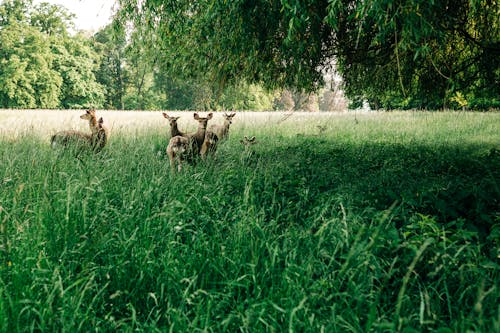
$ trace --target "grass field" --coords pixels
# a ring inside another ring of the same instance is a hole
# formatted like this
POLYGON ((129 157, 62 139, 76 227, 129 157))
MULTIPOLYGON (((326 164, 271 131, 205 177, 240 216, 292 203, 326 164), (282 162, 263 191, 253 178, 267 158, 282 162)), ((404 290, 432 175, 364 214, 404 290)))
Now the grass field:
MULTIPOLYGON (((168 123, 159 112, 97 112, 111 129, 110 143, 100 154, 74 157, 71 152, 52 151, 48 140, 53 131, 70 128, 88 130, 76 111, 0 111, 0 332, 112 332, 117 331, 186 332, 500 332, 500 113, 409 112, 324 114, 238 113, 233 123, 229 140, 221 144, 215 157, 185 168, 180 174, 171 174, 164 152, 168 137, 168 123), (258 143, 246 152, 239 141, 244 135, 257 137, 258 143)), ((191 113, 181 113, 180 129, 196 129, 191 113)), ((223 121, 217 113, 211 123, 223 121)))

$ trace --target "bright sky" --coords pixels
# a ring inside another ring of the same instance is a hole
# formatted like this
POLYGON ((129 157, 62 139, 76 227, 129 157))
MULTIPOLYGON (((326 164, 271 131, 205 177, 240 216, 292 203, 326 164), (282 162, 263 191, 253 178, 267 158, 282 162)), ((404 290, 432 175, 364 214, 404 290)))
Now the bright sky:
POLYGON ((100 28, 111 22, 111 18, 116 0, 34 0, 35 4, 46 2, 53 4, 61 5, 67 8, 72 13, 76 15, 74 22, 77 30, 92 30, 96 31, 100 28))

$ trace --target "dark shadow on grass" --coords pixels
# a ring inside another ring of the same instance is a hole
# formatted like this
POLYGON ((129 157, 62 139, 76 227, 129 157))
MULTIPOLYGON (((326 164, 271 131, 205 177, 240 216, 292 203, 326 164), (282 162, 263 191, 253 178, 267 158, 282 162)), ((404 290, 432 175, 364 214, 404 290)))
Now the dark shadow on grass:
MULTIPOLYGON (((304 140, 292 146, 278 146, 269 151, 259 152, 259 156, 268 175, 265 181, 271 180, 273 184, 260 184, 261 190, 257 192, 263 202, 270 200, 269 195, 264 189, 272 187, 283 202, 297 203, 305 199, 310 207, 330 196, 342 197, 352 206, 362 209, 369 207, 382 211, 397 202, 404 206, 406 211, 437 217, 438 221, 445 223, 460 219, 465 220, 467 227, 474 229, 485 235, 489 233, 499 214, 499 186, 500 154, 494 148, 477 145, 443 146, 390 144, 382 143, 343 145, 322 140, 308 141, 304 140), (306 189, 308 193, 307 199, 302 195, 306 189)), ((298 213, 297 218, 305 217, 298 213)), ((403 220, 398 224, 405 224, 403 220)))

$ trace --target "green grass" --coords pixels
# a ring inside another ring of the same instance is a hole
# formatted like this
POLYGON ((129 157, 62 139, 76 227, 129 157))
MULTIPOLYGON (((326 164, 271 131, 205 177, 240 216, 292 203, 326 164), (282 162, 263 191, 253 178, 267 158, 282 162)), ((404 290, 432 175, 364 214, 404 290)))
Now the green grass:
POLYGON ((186 167, 181 174, 171 174, 163 152, 167 144, 166 125, 158 115, 159 126, 113 132, 108 146, 99 154, 74 158, 71 153, 52 152, 45 136, 25 134, 0 142, 0 331, 74 332, 78 331, 269 332, 500 332, 500 230, 499 226, 500 114, 444 113, 413 113, 357 114, 318 116, 294 115, 284 121, 241 114, 235 117, 230 139, 221 145, 214 159, 186 167), (238 141, 245 135, 256 135, 259 143, 246 153, 238 141), (320 135, 319 124, 328 126, 320 135))

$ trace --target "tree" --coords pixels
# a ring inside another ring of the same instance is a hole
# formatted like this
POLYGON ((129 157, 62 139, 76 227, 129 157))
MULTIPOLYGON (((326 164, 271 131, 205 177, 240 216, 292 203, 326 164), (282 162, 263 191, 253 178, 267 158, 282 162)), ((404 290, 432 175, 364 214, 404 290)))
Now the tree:
POLYGON ((127 74, 125 66, 126 59, 125 56, 126 43, 125 30, 122 26, 112 23, 97 32, 93 37, 93 47, 100 55, 101 61, 98 69, 96 73, 96 79, 105 89, 105 98, 104 107, 108 109, 125 109, 124 100, 125 91, 127 80, 127 74))
POLYGON ((323 83, 323 72, 335 62, 345 84, 346 93, 350 98, 367 99, 373 105, 389 107, 445 107, 454 93, 461 90, 467 98, 483 97, 498 101, 500 74, 500 23, 498 19, 500 2, 488 0, 400 0, 396 1, 378 0, 369 1, 349 0, 214 1, 162 0, 120 0, 122 11, 127 18, 133 21, 140 17, 143 29, 148 28, 148 34, 158 36, 156 46, 164 55, 170 73, 180 73, 187 77, 202 77, 223 87, 245 80, 250 83, 264 83, 268 88, 285 87, 308 91, 318 90, 323 83))
POLYGON ((58 106, 62 79, 58 72, 53 69, 54 56, 51 52, 50 43, 46 37, 36 29, 23 24, 12 23, 0 30, 0 64, 0 106, 10 108, 54 108, 58 106))
POLYGON ((30 20, 31 26, 39 28, 41 32, 50 35, 55 35, 67 37, 68 35, 68 28, 73 28, 74 24, 72 20, 75 18, 75 14, 70 13, 63 7, 57 5, 53 5, 46 2, 43 2, 35 6, 30 16, 30 20))
POLYGON ((0 6, 0 106, 15 108, 55 108, 60 106, 73 108, 86 107, 98 107, 102 105, 103 99, 103 90, 101 85, 97 83, 94 74, 99 59, 97 55, 89 46, 89 41, 81 35, 71 36, 67 33, 73 16, 61 7, 44 3, 33 7, 31 0, 6 0, 0 6))
POLYGON ((63 108, 98 108, 102 106, 104 102, 104 90, 101 84, 97 82, 94 72, 98 67, 98 54, 90 47, 90 41, 80 34, 71 38, 59 39, 53 39, 52 51, 55 57, 54 62, 54 68, 61 76, 63 80, 60 103, 63 108))

